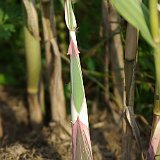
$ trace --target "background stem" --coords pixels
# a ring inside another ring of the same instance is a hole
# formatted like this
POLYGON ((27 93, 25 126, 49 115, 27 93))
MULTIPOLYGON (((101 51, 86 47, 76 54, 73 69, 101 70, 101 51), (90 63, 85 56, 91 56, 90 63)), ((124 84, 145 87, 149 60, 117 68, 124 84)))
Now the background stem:
POLYGON ((39 38, 34 35, 39 34, 39 28, 35 28, 38 27, 38 20, 35 7, 34 5, 35 5, 34 1, 24 1, 25 6, 24 17, 24 35, 25 51, 27 67, 27 83, 28 101, 29 105, 30 119, 33 126, 36 127, 42 124, 42 116, 39 99, 38 96, 40 78, 41 66, 41 61, 40 46, 40 42, 39 38), (28 15, 27 7, 33 7, 31 8, 35 11, 28 15), (34 19, 36 25, 34 26, 33 27, 31 23, 30 25, 30 19, 34 19), (36 34, 31 28, 34 28, 37 32, 36 34), (29 26, 31 27, 29 30, 29 26))
POLYGON ((42 18, 43 28, 43 32, 45 44, 45 50, 47 66, 48 73, 49 87, 50 96, 51 108, 51 116, 53 121, 61 121, 65 120, 66 116, 66 112, 65 99, 64 94, 62 77, 61 60, 60 53, 56 39, 55 32, 55 26, 53 8, 53 4, 51 0, 45 1, 41 0, 42 18))

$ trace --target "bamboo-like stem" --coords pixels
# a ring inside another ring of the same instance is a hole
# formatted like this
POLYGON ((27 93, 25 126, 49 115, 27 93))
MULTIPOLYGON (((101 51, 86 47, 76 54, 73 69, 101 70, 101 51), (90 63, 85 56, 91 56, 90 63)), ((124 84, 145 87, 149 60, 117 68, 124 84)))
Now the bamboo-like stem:
MULTIPOLYGON (((105 85, 106 89, 105 96, 106 101, 109 101, 109 66, 110 59, 109 44, 109 40, 107 40, 105 44, 105 72, 108 73, 108 75, 105 76, 105 85)), ((109 5, 107 1, 103 0, 102 3, 102 9, 103 21, 105 28, 105 37, 108 38, 109 36, 110 30, 109 17, 108 19, 109 13, 108 8, 109 10, 109 5)))
MULTIPOLYGON (((109 49, 110 49, 110 53, 112 72, 113 82, 114 86, 113 91, 114 89, 114 94, 119 104, 118 106, 121 106, 120 110, 121 109, 122 111, 123 105, 123 89, 124 71, 123 53, 123 50, 121 38, 120 34, 116 34, 112 39, 109 49)), ((114 7, 110 7, 109 14, 110 29, 111 33, 116 31, 120 26, 119 24, 120 18, 117 13, 113 8, 114 7)))
POLYGON ((160 66, 159 68, 160 62, 160 41, 159 24, 159 20, 157 7, 158 1, 156 0, 151 0, 149 1, 150 11, 151 27, 152 35, 154 40, 157 45, 157 47, 153 49, 154 55, 155 65, 156 81, 156 86, 155 101, 154 114, 160 116, 160 105, 159 100, 160 102, 160 96, 159 98, 160 94, 160 66))
POLYGON ((155 66, 156 80, 156 87, 155 91, 156 89, 155 96, 155 102, 154 111, 153 111, 155 115, 160 116, 160 48, 158 47, 154 49, 154 56, 155 66))
POLYGON ((40 76, 40 71, 41 67, 40 62, 41 61, 40 56, 40 47, 39 40, 36 40, 30 32, 27 27, 24 27, 25 41, 26 63, 27 61, 27 87, 28 97, 30 116, 31 122, 33 125, 36 124, 42 123, 42 119, 40 107, 40 104, 38 100, 38 87, 40 76))
POLYGON ((27 70, 28 72, 27 77, 28 81, 27 79, 28 86, 27 89, 29 93, 36 94, 38 92, 39 76, 40 78, 41 62, 40 49, 40 45, 39 40, 36 39, 31 33, 25 25, 24 29, 25 41, 25 50, 26 54, 27 70))
POLYGON ((25 10, 24 13, 24 38, 26 58, 27 68, 27 83, 28 101, 29 105, 30 119, 33 126, 33 127, 37 127, 41 126, 42 122, 42 117, 39 100, 38 97, 38 88, 40 79, 41 63, 40 45, 40 41, 39 39, 37 34, 39 34, 38 21, 36 13, 35 4, 34 0, 32 1, 30 1, 24 0, 25 10), (32 26, 31 21, 29 20, 34 19, 36 25, 32 26), (28 9, 31 8, 33 12, 28 15, 28 9), (33 28, 33 26, 36 31, 32 30, 33 28), (31 28, 28 27, 30 26, 31 28))
POLYGON ((55 121, 64 121, 66 117, 66 111, 64 94, 63 87, 63 83, 61 74, 62 74, 61 64, 61 60, 60 53, 56 39, 55 32, 54 14, 53 11, 53 2, 52 4, 51 0, 46 0, 48 1, 41 0, 42 20, 43 26, 43 30, 45 45, 45 49, 47 65, 48 75, 49 82, 49 86, 51 105, 51 112, 52 120, 55 121))
POLYGON ((125 160, 129 160, 131 159, 131 155, 133 142, 133 136, 134 136, 141 150, 141 146, 139 130, 136 123, 134 116, 134 100, 135 80, 135 75, 136 59, 138 43, 138 32, 134 27, 129 24, 128 23, 126 36, 125 53, 125 90, 126 88, 124 95, 124 106, 126 106, 125 111, 125 118, 123 121, 123 140, 122 142, 123 146, 123 150, 122 159, 125 160))
MULTIPOLYGON (((46 114, 45 101, 45 88, 43 78, 42 76, 40 82, 39 87, 39 91, 40 89, 39 94, 39 99, 42 113, 42 114, 44 118, 46 114)), ((43 74, 42 75, 43 77, 43 74)))
POLYGON ((112 6, 108 1, 104 0, 102 2, 102 10, 104 26, 106 40, 105 47, 105 72, 107 72, 108 74, 105 78, 105 83, 106 87, 105 91, 105 99, 108 106, 111 107, 111 111, 113 115, 115 121, 118 125, 122 111, 123 107, 123 88, 124 72, 123 65, 124 67, 123 58, 123 51, 121 39, 120 34, 118 34, 114 35, 113 33, 117 32, 118 28, 119 30, 119 25, 120 19, 118 15, 112 6), (116 104, 111 104, 110 98, 111 99, 109 91, 109 80, 110 82, 109 76, 109 68, 111 62, 113 85, 114 95, 116 99, 116 104))
POLYGON ((151 29, 152 35, 155 42, 156 43, 160 43, 159 30, 159 24, 158 11, 157 6, 158 4, 158 0, 149 0, 150 15, 150 19, 151 29))
MULTIPOLYGON (((135 63, 136 63, 135 60, 130 61, 130 60, 125 59, 125 71, 126 93, 126 107, 128 107, 129 106, 133 112, 134 98, 134 87, 135 83, 132 79, 133 73, 134 75, 135 63), (132 88, 131 86, 132 84, 132 88)), ((122 153, 123 151, 122 158, 124 160, 131 160, 131 155, 133 142, 133 138, 132 129, 130 123, 129 123, 127 118, 125 114, 125 119, 123 121, 123 129, 122 146, 122 153)))
POLYGON ((156 159, 160 158, 159 157, 159 155, 157 158, 153 157, 159 153, 160 153, 160 147, 157 146, 160 146, 160 142, 158 142, 160 138, 160 128, 159 130, 160 124, 160 42, 159 19, 158 11, 157 7, 158 3, 158 0, 150 0, 149 3, 150 14, 150 18, 151 30, 154 41, 156 45, 156 46, 154 49, 153 47, 155 65, 156 80, 155 91, 155 99, 153 113, 153 118, 151 134, 151 141, 149 150, 150 158, 151 160, 155 158, 156 159))
POLYGON ((70 0, 66 0, 64 5, 65 11, 65 18, 66 24, 69 30, 70 36, 70 43, 68 51, 68 55, 70 56, 70 65, 71 85, 71 108, 72 128, 72 159, 75 160, 85 159, 86 160, 93 160, 92 153, 91 143, 90 138, 89 129, 88 116, 87 105, 86 101, 84 88, 83 83, 82 73, 79 55, 79 52, 77 44, 76 35, 76 31, 77 25, 75 16, 73 10, 72 5, 72 1, 70 0))

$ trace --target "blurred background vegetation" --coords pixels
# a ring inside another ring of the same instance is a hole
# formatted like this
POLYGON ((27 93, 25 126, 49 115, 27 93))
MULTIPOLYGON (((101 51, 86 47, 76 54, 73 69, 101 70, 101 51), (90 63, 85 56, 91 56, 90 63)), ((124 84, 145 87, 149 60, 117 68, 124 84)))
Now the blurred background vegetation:
MULTIPOLYGON (((104 59, 105 55, 105 40, 103 24, 102 11, 102 5, 100 0, 87 1, 85 0, 78 0, 78 3, 75 3, 74 8, 77 19, 78 26, 77 30, 77 34, 79 46, 81 53, 80 54, 84 77, 84 83, 86 91, 86 94, 89 106, 91 108, 93 101, 96 99, 100 108, 104 108, 105 104, 103 100, 106 85, 105 82, 105 77, 109 75, 104 69, 105 63, 104 59)), ((0 1, 0 85, 14 86, 25 91, 26 85, 26 66, 24 49, 23 34, 22 4, 21 0, 6 0, 4 1, 0 1)), ((144 40, 140 36, 139 43, 139 48, 138 63, 136 73, 136 87, 135 106, 135 110, 136 114, 142 115, 146 118, 151 122, 152 105, 154 101, 154 86, 155 78, 153 56, 152 58, 151 48, 146 44, 144 40)), ((62 73, 64 85, 64 90, 67 103, 67 109, 69 114, 70 94, 70 85, 69 62, 69 57, 66 55, 68 46, 68 34, 67 29, 64 22, 64 15, 63 6, 59 0, 54 1, 55 15, 55 19, 56 23, 58 44, 60 48, 62 60, 62 73)), ((121 26, 121 36, 124 43, 125 35, 126 23, 124 22, 121 26)), ((44 56, 44 47, 42 44, 42 58, 43 68, 45 68, 46 64, 44 56)), ((42 26, 40 18, 40 33, 42 36, 42 26)), ((40 15, 40 7, 37 2, 37 8, 40 15)), ((109 76, 110 82, 112 82, 112 76, 109 76)))

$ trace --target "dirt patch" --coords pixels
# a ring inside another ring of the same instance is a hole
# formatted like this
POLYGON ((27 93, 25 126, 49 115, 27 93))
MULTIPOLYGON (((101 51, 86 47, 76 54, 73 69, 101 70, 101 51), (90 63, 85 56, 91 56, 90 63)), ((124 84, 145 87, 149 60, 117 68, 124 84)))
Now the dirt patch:
MULTIPOLYGON (((70 119, 68 116, 68 120, 69 121, 65 122, 65 126, 51 122, 40 131, 35 131, 31 129, 28 120, 28 109, 27 111, 25 96, 26 98, 25 92, 13 89, 8 89, 0 86, 0 112, 3 120, 4 136, 0 143, 0 160, 71 160, 71 134, 70 136, 71 128, 70 119)), ((99 111, 95 114, 91 114, 89 118, 90 120, 90 126, 92 145, 94 160, 117 160, 121 158, 121 129, 120 124, 115 124, 111 116, 112 115, 105 110, 103 111, 99 111)), ((143 127, 142 132, 142 136, 146 137, 146 132, 149 133, 149 129, 143 127), (144 135, 143 130, 145 128, 145 132, 144 135)), ((136 144, 134 144, 134 148, 136 148, 136 144)), ((146 143, 143 145, 146 146, 146 143)))

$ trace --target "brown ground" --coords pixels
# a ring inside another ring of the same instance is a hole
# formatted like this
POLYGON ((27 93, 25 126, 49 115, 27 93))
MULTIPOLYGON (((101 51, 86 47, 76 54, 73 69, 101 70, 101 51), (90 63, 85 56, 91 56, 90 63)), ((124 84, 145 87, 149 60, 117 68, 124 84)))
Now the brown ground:
MULTIPOLYGON (((28 116, 25 101, 26 103, 24 92, 18 89, 6 87, 0 87, 0 112, 2 116, 3 122, 4 132, 4 136, 0 142, 0 160, 71 160, 71 138, 70 133, 71 131, 70 118, 68 118, 68 123, 63 126, 53 123, 51 123, 43 128, 42 131, 33 131, 28 124, 28 116)), ((97 111, 97 113, 93 115, 90 115, 90 119, 91 137, 93 150, 94 160, 116 160, 120 159, 121 153, 121 136, 120 125, 114 123, 110 113, 106 111, 97 111)), ((149 134, 149 129, 146 127, 144 127, 145 122, 142 122, 143 130, 141 129, 142 133, 142 137, 147 137, 149 134)), ((143 144, 146 146, 146 143, 143 144)))

